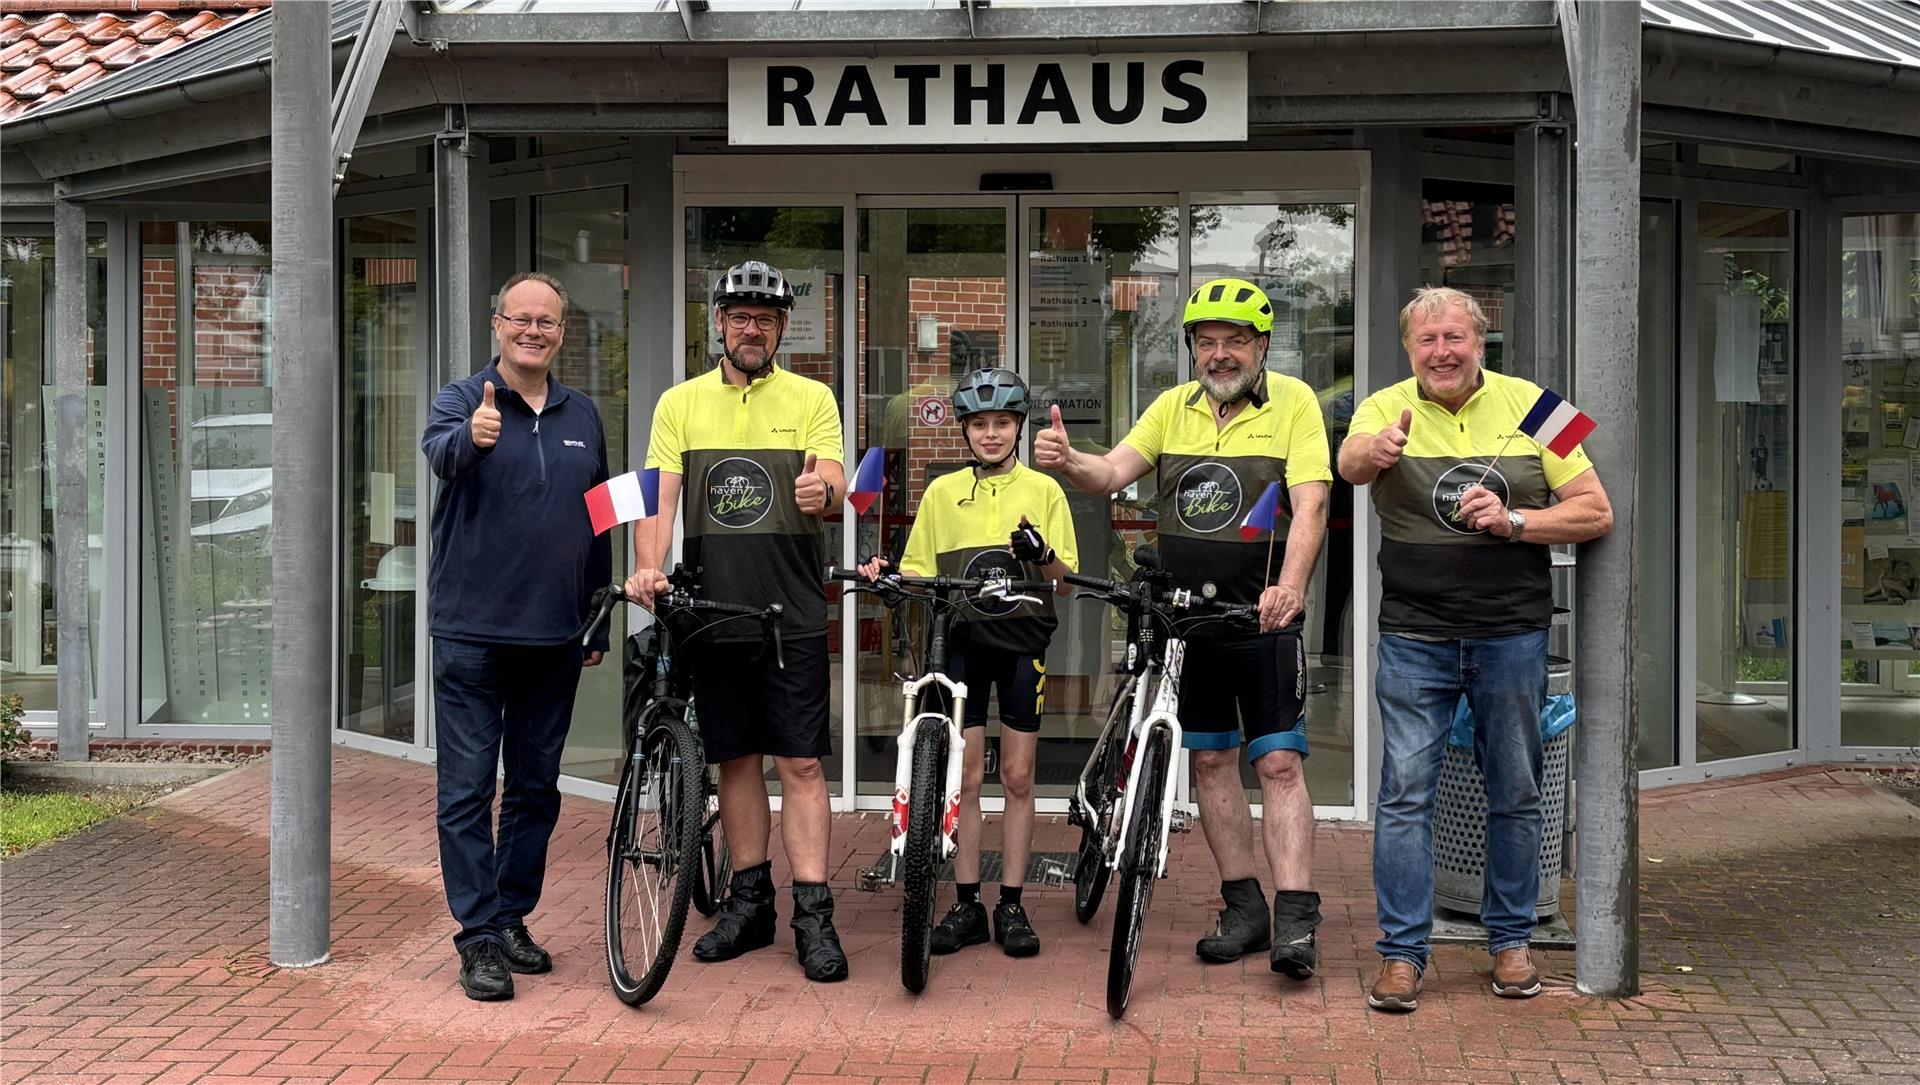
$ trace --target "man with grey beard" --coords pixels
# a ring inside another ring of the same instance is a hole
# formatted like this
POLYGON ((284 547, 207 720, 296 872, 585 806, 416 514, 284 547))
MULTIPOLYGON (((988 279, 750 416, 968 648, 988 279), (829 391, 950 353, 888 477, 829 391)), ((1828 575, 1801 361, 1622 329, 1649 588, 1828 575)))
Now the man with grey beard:
POLYGON ((1260 633, 1197 630, 1189 638, 1178 713, 1193 758, 1203 831, 1220 873, 1225 907, 1212 933, 1198 941, 1197 956, 1223 964, 1268 948, 1272 970, 1302 980, 1317 968, 1318 894, 1310 890, 1313 816, 1302 766, 1308 751, 1305 711, 1305 664, 1301 633, 1306 588, 1323 542, 1331 471, 1323 417, 1313 390, 1300 380, 1262 369, 1273 325, 1273 308, 1261 288, 1243 279, 1220 279, 1201 285, 1186 302, 1183 324, 1197 379, 1159 395, 1121 444, 1102 457, 1071 449, 1056 404, 1051 427, 1036 434, 1034 461, 1089 494, 1110 495, 1158 468, 1158 545, 1173 586, 1260 608, 1260 633), (1257 877, 1251 811, 1240 777, 1238 754, 1243 745, 1262 790, 1264 847, 1276 888, 1271 913, 1257 877), (1283 496, 1271 530, 1242 531, 1241 526, 1269 486, 1278 483, 1283 496))

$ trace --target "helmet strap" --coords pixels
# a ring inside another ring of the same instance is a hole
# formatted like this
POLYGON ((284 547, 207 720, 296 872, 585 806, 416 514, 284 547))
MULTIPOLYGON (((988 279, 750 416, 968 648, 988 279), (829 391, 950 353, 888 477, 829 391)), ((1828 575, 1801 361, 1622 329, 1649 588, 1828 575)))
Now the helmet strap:
POLYGON ((1016 456, 1026 420, 1022 418, 1021 422, 1017 425, 1013 441, 1009 445, 1008 451, 997 460, 991 463, 986 462, 977 452, 970 434, 966 432, 963 421, 963 436, 970 454, 969 467, 975 469, 996 472, 1016 456))
MULTIPOLYGON (((768 348, 768 364, 760 369, 757 373, 747 374, 749 383, 755 380, 768 377, 778 365, 778 354, 787 324, 787 317, 783 312, 779 326, 768 348)), ((733 357, 726 343, 726 333, 723 321, 720 332, 723 358, 725 363, 744 373, 733 357)), ((725 307, 717 307, 716 312, 725 313, 725 307)))

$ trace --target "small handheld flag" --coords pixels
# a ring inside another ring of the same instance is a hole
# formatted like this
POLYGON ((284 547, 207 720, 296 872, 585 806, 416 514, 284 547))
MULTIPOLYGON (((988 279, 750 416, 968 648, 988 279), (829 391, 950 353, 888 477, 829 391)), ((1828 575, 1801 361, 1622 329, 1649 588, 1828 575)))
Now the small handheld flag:
POLYGON ((1542 388, 1540 396, 1519 426, 1520 430, 1547 448, 1556 456, 1563 458, 1571 454, 1596 428, 1595 421, 1551 390, 1542 388))
POLYGON ((884 469, 884 449, 879 447, 869 448, 861 458, 847 496, 848 503, 854 508, 856 515, 864 515, 884 491, 885 482, 884 469))
POLYGON ((1278 532, 1280 482, 1271 482, 1240 525, 1240 533, 1243 541, 1252 541, 1261 531, 1278 532))
POLYGON ((595 536, 602 533, 615 525, 651 517, 659 510, 659 468, 649 468, 642 471, 627 473, 609 480, 586 492, 584 496, 595 536))

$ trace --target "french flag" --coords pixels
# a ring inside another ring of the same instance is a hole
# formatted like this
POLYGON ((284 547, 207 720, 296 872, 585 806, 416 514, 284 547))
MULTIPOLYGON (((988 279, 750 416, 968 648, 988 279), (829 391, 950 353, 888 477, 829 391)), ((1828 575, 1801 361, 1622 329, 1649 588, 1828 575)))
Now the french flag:
POLYGON ((846 498, 858 516, 864 515, 884 491, 885 482, 884 469, 884 448, 875 447, 867 450, 860 460, 846 498))
POLYGON ((1550 389, 1542 389, 1540 396, 1519 426, 1521 431, 1541 444, 1558 457, 1566 458, 1596 429, 1596 422, 1550 389))
POLYGON ((1243 541, 1253 541, 1261 531, 1274 532, 1278 530, 1280 490, 1280 483, 1276 481, 1270 483, 1243 521, 1239 529, 1243 541))
POLYGON ((650 517, 659 510, 659 468, 649 468, 638 472, 630 472, 611 479, 586 492, 584 496, 595 536, 617 525, 650 517))

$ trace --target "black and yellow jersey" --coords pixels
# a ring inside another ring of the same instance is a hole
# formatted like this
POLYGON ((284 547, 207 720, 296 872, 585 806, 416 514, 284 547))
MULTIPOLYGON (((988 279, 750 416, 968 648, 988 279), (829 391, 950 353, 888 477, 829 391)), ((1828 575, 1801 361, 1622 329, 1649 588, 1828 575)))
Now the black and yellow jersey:
MULTIPOLYGON (((1015 579, 1040 579, 1041 569, 1014 560, 1010 550, 1010 536, 1024 515, 1069 568, 1077 571, 1077 544, 1067 499, 1058 482, 1015 461, 1007 474, 977 478, 971 469, 958 470, 932 480, 923 496, 899 567, 906 573, 960 577, 1010 576, 1015 579)), ((1058 622, 1051 594, 1042 596, 1042 603, 982 604, 956 614, 955 641, 995 647, 1025 655, 1043 656, 1058 622)))
POLYGON ((1157 469, 1158 547, 1176 586, 1199 591, 1206 582, 1215 584, 1220 599, 1234 604, 1256 604, 1265 586, 1276 582, 1284 561, 1291 486, 1331 480, 1329 449, 1321 408, 1312 389, 1297 378, 1265 371, 1247 406, 1223 427, 1217 425, 1212 404, 1198 380, 1165 391, 1153 402, 1123 441, 1157 469), (1242 539, 1241 524, 1271 482, 1281 483, 1280 538, 1262 530, 1250 540, 1242 539))
POLYGON ((1531 381, 1482 370, 1482 384, 1457 414, 1423 396, 1414 377, 1369 396, 1354 413, 1351 433, 1372 435, 1398 422, 1404 410, 1414 416, 1402 459, 1369 486, 1383 528, 1378 560, 1383 591, 1380 615, 1381 631, 1448 637, 1509 635, 1548 627, 1552 614, 1550 552, 1546 546, 1508 540, 1459 522, 1461 496, 1480 481, 1511 509, 1546 508, 1554 491, 1593 467, 1581 447, 1562 459, 1517 429, 1541 393, 1531 381))
MULTIPOLYGON (((655 412, 646 466, 682 475, 685 564, 701 569, 705 596, 716 601, 760 607, 777 601, 786 607, 783 628, 788 635, 822 634, 826 628, 824 527, 820 518, 799 512, 792 489, 809 453, 837 463, 843 460, 840 409, 827 385, 777 367, 742 389, 730 384, 719 369, 677 385, 662 395, 655 412)), ((714 640, 757 639, 761 634, 755 622, 737 622, 712 634, 714 640)))

